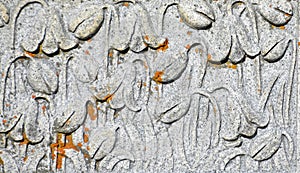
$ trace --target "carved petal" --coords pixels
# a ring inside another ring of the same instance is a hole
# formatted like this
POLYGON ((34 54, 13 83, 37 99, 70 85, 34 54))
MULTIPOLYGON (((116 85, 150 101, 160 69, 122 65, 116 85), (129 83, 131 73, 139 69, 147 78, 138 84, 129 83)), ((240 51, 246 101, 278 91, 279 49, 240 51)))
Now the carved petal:
POLYGON ((264 1, 260 1, 259 10, 260 14, 269 22, 272 24, 277 25, 284 25, 290 21, 292 17, 293 13, 293 8, 291 2, 289 2, 285 0, 274 0, 266 1, 268 0, 264 1))
POLYGON ((191 1, 184 1, 178 5, 178 11, 181 18, 187 25, 195 29, 204 29, 210 26, 214 20, 214 14, 211 8, 207 2, 203 0, 193 0, 191 1))

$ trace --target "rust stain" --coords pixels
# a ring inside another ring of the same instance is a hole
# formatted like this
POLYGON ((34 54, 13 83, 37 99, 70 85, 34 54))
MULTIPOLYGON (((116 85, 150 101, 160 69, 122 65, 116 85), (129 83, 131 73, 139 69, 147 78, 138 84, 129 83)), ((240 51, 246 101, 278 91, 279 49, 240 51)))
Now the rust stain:
POLYGON ((65 156, 65 149, 73 149, 78 152, 79 152, 79 150, 76 145, 74 145, 72 137, 72 134, 68 135, 66 135, 66 142, 62 141, 63 134, 62 133, 58 133, 57 135, 57 139, 56 143, 51 144, 50 146, 51 152, 51 156, 53 160, 55 159, 56 155, 55 156, 55 151, 57 151, 57 155, 56 166, 57 169, 61 169, 63 164, 63 160, 65 156))
POLYGON ((90 129, 86 127, 84 129, 85 132, 88 132, 90 129))
POLYGON ((33 58, 34 56, 35 58, 37 54, 32 53, 27 51, 24 51, 24 54, 29 56, 33 58))
POLYGON ((90 150, 90 147, 88 146, 85 148, 88 150, 90 150))
POLYGON ((6 124, 7 122, 8 121, 4 119, 2 120, 3 124, 6 124))
POLYGON ((187 35, 191 36, 192 32, 193 31, 189 31, 188 30, 187 35))
POLYGON ((155 90, 158 91, 159 90, 158 86, 155 86, 155 90))
POLYGON ((300 42, 298 42, 298 46, 300 46, 300 42))
POLYGON ((123 6, 128 7, 129 7, 129 3, 128 2, 124 2, 123 5, 123 6))
POLYGON ((212 60, 212 58, 211 54, 208 54, 207 56, 207 60, 210 60, 208 61, 212 60))
POLYGON ((44 114, 46 110, 46 106, 44 105, 43 104, 42 109, 42 110, 44 114))
POLYGON ((87 107, 88 114, 90 118, 92 121, 97 119, 97 112, 94 108, 93 104, 88 104, 87 107))
POLYGON ((182 24, 183 21, 181 17, 179 20, 182 24))
POLYGON ((226 62, 227 67, 233 69, 237 69, 237 65, 233 64, 229 62, 226 62))
POLYGON ((149 36, 147 35, 145 35, 144 38, 146 41, 149 41, 149 36))
POLYGON ((280 26, 279 29, 284 30, 285 30, 285 26, 280 26))
POLYGON ((144 62, 144 66, 146 70, 147 69, 150 67, 148 67, 146 62, 144 62))
POLYGON ((168 39, 166 39, 163 44, 159 45, 159 48, 158 46, 157 51, 161 51, 164 52, 169 48, 168 44, 168 42, 169 44, 168 39))
POLYGON ((186 49, 190 49, 191 47, 188 43, 185 47, 186 49))
POLYGON ((26 134, 25 133, 24 131, 23 133, 22 136, 23 134, 23 138, 22 143, 21 141, 19 145, 25 145, 29 144, 29 141, 26 134))
POLYGON ((113 51, 110 51, 108 56, 111 58, 112 56, 113 58, 113 51))
POLYGON ((8 103, 5 104, 6 107, 10 107, 11 105, 8 103))
POLYGON ((108 102, 110 102, 113 98, 113 94, 109 94, 102 99, 108 102))
POLYGON ((37 98, 36 97, 36 95, 32 94, 31 97, 33 99, 37 98))
POLYGON ((78 147, 82 147, 83 146, 82 143, 78 143, 77 145, 78 147))
POLYGON ((0 165, 4 165, 4 161, 0 158, 0 165))
POLYGON ((87 40, 88 43, 92 42, 92 38, 91 38, 87 40))
POLYGON ((89 135, 88 134, 84 134, 83 139, 85 144, 86 143, 89 141, 89 135))
POLYGON ((85 54, 88 55, 90 55, 90 52, 87 50, 85 50, 85 54))
POLYGON ((156 71, 153 77, 153 80, 158 83, 162 83, 162 77, 164 73, 164 71, 156 71))
POLYGON ((25 162, 28 160, 28 156, 25 156, 23 159, 24 163, 25 162))
POLYGON ((143 86, 146 87, 147 85, 146 81, 145 83, 144 81, 143 86))

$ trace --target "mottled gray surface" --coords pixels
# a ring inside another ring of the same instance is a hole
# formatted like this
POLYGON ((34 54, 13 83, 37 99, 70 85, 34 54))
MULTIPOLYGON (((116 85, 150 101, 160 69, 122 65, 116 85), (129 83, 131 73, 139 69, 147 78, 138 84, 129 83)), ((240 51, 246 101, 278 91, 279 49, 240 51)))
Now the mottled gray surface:
POLYGON ((300 172, 299 132, 298 75, 299 2, 295 0, 105 0, 0 0, 0 99, 0 172, 200 172, 300 172))

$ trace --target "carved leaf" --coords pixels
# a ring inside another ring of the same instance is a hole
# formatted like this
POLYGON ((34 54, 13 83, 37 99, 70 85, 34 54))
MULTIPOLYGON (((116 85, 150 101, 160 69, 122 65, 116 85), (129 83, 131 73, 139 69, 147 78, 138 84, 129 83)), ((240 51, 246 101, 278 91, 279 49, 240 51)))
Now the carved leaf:
POLYGON ((74 75, 78 80, 82 82, 87 83, 94 81, 96 79, 98 72, 99 65, 97 61, 91 56, 87 55, 79 55, 81 56, 77 56, 69 61, 69 67, 71 68, 74 75))
POLYGON ((28 82, 34 91, 39 92, 41 92, 47 94, 52 94, 56 92, 58 88, 58 77, 56 74, 56 69, 52 63, 46 60, 42 59, 33 59, 29 61, 27 74, 27 78, 28 82))
POLYGON ((29 52, 34 52, 38 51, 40 43, 42 42, 44 38, 47 19, 47 14, 45 9, 39 4, 33 3, 26 6, 21 10, 16 22, 16 26, 21 26, 16 29, 16 39, 17 43, 19 43, 23 49, 29 52), (27 33, 31 33, 32 34, 27 34, 27 33))
POLYGON ((188 111, 190 106, 190 103, 191 101, 189 97, 184 97, 179 103, 167 110, 161 113, 160 114, 160 121, 164 123, 172 123, 178 120, 184 116, 188 111))
POLYGON ((269 62, 275 62, 281 59, 284 55, 289 45, 290 39, 288 35, 284 32, 277 30, 271 30, 269 31, 265 31, 263 34, 262 32, 260 41, 261 49, 261 53, 264 59, 269 62))
POLYGON ((290 21, 293 15, 293 8, 291 2, 290 2, 286 0, 267 0, 265 1, 260 1, 259 7, 259 11, 262 16, 269 22, 272 24, 277 25, 284 25, 290 21))
POLYGON ((80 39, 85 40, 91 38, 99 29, 104 19, 104 12, 102 8, 102 7, 96 5, 92 5, 87 7, 82 7, 77 11, 81 11, 78 16, 75 16, 75 17, 71 22, 69 25, 69 30, 72 32, 74 32, 76 37, 80 39))
POLYGON ((234 16, 235 19, 233 23, 234 28, 238 39, 238 43, 240 44, 242 50, 248 55, 252 57, 254 57, 259 54, 260 50, 258 44, 258 43, 255 39, 254 35, 255 33, 248 29, 242 21, 234 16))
POLYGON ((1 1, 0 4, 0 27, 3 27, 5 22, 6 25, 9 21, 10 17, 9 14, 10 16, 9 10, 1 1))
POLYGON ((221 63, 227 59, 232 45, 232 40, 231 36, 230 25, 230 23, 226 22, 231 20, 229 19, 223 18, 225 19, 218 20, 214 23, 212 27, 209 31, 209 33, 207 37, 208 39, 208 60, 213 63, 221 63))
POLYGON ((186 51, 182 52, 179 52, 179 51, 174 55, 170 55, 173 57, 164 57, 165 59, 158 63, 157 66, 156 71, 154 71, 154 74, 152 78, 155 82, 160 83, 169 83, 174 81, 180 77, 185 70, 188 63, 188 58, 187 53, 186 51), (165 61, 168 60, 167 62, 165 61))
POLYGON ((118 148, 117 150, 115 149, 104 158, 101 162, 101 164, 109 170, 113 171, 116 165, 121 162, 127 160, 134 162, 135 159, 134 158, 133 154, 130 152, 122 149, 122 150, 118 148))
POLYGON ((256 137, 257 138, 253 140, 251 145, 250 146, 249 154, 254 160, 261 161, 266 160, 273 156, 276 153, 280 146, 282 139, 281 137, 282 135, 281 131, 278 129, 272 129, 274 130, 270 130, 261 135, 256 137))
POLYGON ((27 103, 28 107, 26 112, 24 112, 25 119, 24 128, 24 139, 22 140, 28 141, 32 143, 38 143, 42 141, 44 137, 44 132, 39 128, 41 122, 38 121, 39 116, 38 113, 38 106, 36 101, 35 100, 31 100, 31 101, 27 103))
POLYGON ((90 151, 89 149, 88 152, 92 159, 99 160, 103 158, 109 154, 113 149, 116 141, 116 132, 117 128, 102 127, 98 127, 97 129, 92 130, 90 134, 91 138, 89 140, 90 151))
POLYGON ((117 50, 122 51, 126 50, 129 46, 132 38, 134 34, 134 32, 138 32, 139 31, 135 31, 135 27, 137 18, 135 12, 134 5, 130 3, 129 2, 127 6, 125 6, 121 4, 116 5, 116 10, 115 8, 112 12, 111 24, 110 31, 110 37, 111 47, 117 50))
POLYGON ((62 114, 57 115, 56 119, 54 120, 53 127, 54 131, 62 133, 72 133, 82 125, 86 118, 87 112, 87 102, 85 99, 76 97, 72 100, 70 100, 66 101, 63 105, 59 105, 59 109, 60 111, 58 113, 62 112, 62 114))
POLYGON ((178 11, 180 16, 184 23, 191 27, 195 29, 205 29, 209 27, 215 19, 214 14, 211 8, 208 3, 204 0, 191 0, 193 1, 183 0, 185 1, 180 1, 182 2, 178 4, 178 11))

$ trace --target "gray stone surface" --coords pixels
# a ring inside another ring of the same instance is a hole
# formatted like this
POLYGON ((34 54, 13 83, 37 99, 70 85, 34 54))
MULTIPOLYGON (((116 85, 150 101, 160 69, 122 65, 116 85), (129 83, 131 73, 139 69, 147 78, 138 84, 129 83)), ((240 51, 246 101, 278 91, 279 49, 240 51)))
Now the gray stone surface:
POLYGON ((125 0, 0 0, 0 168, 0 172, 200 172, 300 172, 298 94, 298 87, 299 7, 298 0, 125 0))

